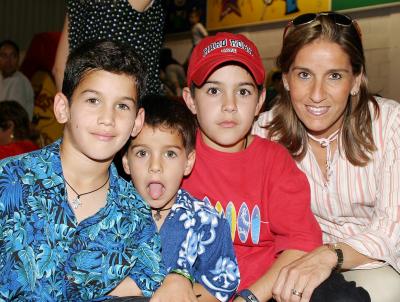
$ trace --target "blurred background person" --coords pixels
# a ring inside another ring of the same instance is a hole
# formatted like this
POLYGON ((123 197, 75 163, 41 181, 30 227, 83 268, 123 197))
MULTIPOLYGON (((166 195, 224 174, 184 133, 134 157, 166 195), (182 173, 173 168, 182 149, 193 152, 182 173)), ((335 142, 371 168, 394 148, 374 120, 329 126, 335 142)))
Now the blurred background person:
POLYGON ((11 40, 5 40, 0 43, 0 102, 6 100, 14 100, 21 104, 26 111, 29 117, 29 121, 32 121, 34 102, 34 95, 31 83, 25 75, 18 71, 19 65, 19 48, 17 44, 11 40))
POLYGON ((78 45, 87 40, 95 40, 106 39, 116 41, 130 45, 142 58, 146 64, 149 72, 146 88, 148 93, 159 93, 161 89, 161 82, 159 76, 159 56, 164 37, 164 11, 161 0, 129 0, 125 1, 113 0, 66 0, 67 12, 52 72, 55 78, 57 90, 61 92, 64 70, 66 61, 69 51, 75 49, 78 45))
POLYGON ((182 96, 182 90, 186 85, 186 76, 185 71, 182 65, 178 61, 173 58, 172 51, 170 48, 162 48, 160 55, 160 76, 162 81, 164 85, 164 92, 166 95, 177 96, 179 97, 182 96))
POLYGON ((9 101, 8 100, 0 102, 0 159, 32 151, 38 149, 38 146, 34 143, 35 135, 34 131, 31 130, 31 126, 27 112, 22 106, 22 105, 15 101, 9 101))

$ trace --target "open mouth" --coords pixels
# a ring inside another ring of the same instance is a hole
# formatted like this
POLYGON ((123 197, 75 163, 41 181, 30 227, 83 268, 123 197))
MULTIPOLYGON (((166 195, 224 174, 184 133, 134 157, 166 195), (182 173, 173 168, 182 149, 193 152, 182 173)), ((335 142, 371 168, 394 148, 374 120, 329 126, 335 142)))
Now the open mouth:
POLYGON ((152 182, 148 185, 147 190, 152 199, 155 200, 159 199, 165 191, 165 188, 162 183, 156 182, 152 182))

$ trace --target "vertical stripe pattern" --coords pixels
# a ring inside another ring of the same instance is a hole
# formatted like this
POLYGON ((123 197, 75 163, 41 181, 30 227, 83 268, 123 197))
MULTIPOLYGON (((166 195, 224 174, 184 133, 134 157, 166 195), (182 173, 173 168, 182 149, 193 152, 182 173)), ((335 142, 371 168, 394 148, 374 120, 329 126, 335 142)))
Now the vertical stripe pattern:
MULTIPOLYGON (((366 256, 383 261, 391 265, 400 273, 400 104, 394 101, 381 98, 377 99, 380 109, 380 117, 373 121, 373 135, 377 150, 372 156, 370 163, 364 167, 353 166, 345 157, 343 152, 336 151, 334 156, 332 174, 328 183, 324 183, 320 169, 311 150, 307 153, 305 157, 298 165, 301 170, 305 172, 310 183, 312 209, 322 229, 324 242, 344 242, 366 256)), ((267 133, 262 126, 272 119, 273 111, 261 114, 252 131, 259 136, 265 137, 267 133)), ((361 266, 364 268, 371 268, 381 266, 381 261, 361 266)))

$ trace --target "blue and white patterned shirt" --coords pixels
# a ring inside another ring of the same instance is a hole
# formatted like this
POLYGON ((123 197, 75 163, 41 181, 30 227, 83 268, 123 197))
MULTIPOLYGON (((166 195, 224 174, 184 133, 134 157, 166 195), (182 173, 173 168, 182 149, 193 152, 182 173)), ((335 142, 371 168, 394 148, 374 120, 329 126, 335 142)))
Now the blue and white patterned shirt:
POLYGON ((226 301, 233 295, 237 288, 240 280, 239 271, 230 233, 230 227, 228 223, 211 205, 207 205, 204 201, 195 200, 189 193, 181 189, 177 194, 176 200, 170 212, 166 218, 160 230, 162 250, 162 257, 168 271, 175 269, 181 269, 187 272, 194 278, 196 282, 201 284, 213 295, 221 301, 226 301))
POLYGON ((159 286, 165 275, 165 267, 161 264, 160 240, 148 206, 139 196, 132 185, 118 176, 115 167, 110 167, 110 187, 108 192, 106 205, 94 215, 78 223, 67 201, 60 157, 60 140, 40 150, 0 161, 0 301, 8 300, 27 301, 80 301, 98 298, 104 296, 126 277, 130 276, 141 289, 145 296, 150 296, 159 286))

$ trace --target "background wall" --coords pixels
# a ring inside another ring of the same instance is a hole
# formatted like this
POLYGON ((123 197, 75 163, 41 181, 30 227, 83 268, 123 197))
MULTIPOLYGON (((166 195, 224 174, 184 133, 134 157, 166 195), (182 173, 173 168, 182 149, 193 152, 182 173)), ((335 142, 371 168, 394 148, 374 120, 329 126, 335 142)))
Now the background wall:
POLYGON ((7 39, 12 39, 18 44, 21 50, 26 50, 34 34, 44 32, 61 31, 63 25, 65 13, 65 0, 0 0, 0 40, 7 39))
MULTIPOLYGON (((367 71, 370 90, 375 93, 400 101, 400 82, 399 78, 400 68, 400 6, 390 7, 360 11, 347 12, 348 14, 357 19, 362 31, 362 35, 367 63, 367 71)), ((235 29, 230 29, 230 31, 243 34, 253 40, 257 46, 263 59, 267 72, 271 70, 274 66, 274 61, 280 50, 283 30, 287 22, 274 23, 235 29)), ((185 34, 167 35, 165 45, 173 50, 174 57, 181 62, 184 62, 191 48, 190 33, 185 34)))
MULTIPOLYGON (((367 70, 371 91, 400 101, 400 82, 399 78, 400 66, 400 6, 390 7, 360 11, 348 12, 351 16, 357 19, 362 30, 367 62, 367 70)), ((0 0, 0 39, 11 38, 17 42, 22 50, 27 49, 32 38, 35 33, 50 31, 60 31, 63 25, 65 10, 64 0, 0 0)), ((231 29, 230 31, 244 34, 254 41, 259 48, 265 66, 268 72, 274 67, 274 61, 280 49, 283 29, 287 22, 274 23, 231 29)), ((167 35, 165 45, 172 48, 175 58, 183 63, 187 57, 191 47, 190 33, 167 35)))

